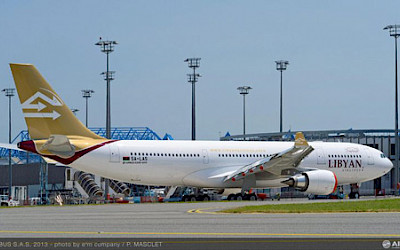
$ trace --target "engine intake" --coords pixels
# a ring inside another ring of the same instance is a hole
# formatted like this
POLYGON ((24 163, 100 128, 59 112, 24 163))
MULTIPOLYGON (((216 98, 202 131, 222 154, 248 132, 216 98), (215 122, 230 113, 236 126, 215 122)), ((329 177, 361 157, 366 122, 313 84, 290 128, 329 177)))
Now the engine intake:
POLYGON ((305 192, 320 195, 327 195, 334 192, 337 186, 337 180, 336 176, 333 172, 326 170, 317 170, 305 172, 301 174, 290 177, 289 179, 282 182, 290 187, 293 187, 303 192, 305 192))

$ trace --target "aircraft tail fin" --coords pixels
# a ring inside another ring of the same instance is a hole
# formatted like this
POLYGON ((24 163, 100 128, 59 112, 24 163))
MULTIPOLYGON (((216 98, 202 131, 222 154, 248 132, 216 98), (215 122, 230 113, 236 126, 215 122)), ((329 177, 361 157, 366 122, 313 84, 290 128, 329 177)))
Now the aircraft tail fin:
POLYGON ((29 64, 10 64, 11 69, 15 83, 25 119, 31 139, 35 140, 40 139, 48 139, 53 135, 76 136, 80 136, 92 139, 104 139, 86 128, 67 106, 33 65, 29 64))

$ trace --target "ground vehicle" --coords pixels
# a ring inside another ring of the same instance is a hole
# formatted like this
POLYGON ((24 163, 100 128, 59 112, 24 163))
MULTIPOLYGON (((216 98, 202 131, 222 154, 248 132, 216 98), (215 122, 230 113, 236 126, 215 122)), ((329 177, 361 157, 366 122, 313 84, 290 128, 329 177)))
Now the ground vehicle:
POLYGON ((0 195, 0 202, 1 206, 17 206, 18 204, 18 202, 14 201, 15 200, 9 199, 10 198, 6 195, 0 195))
POLYGON ((29 199, 29 204, 32 205, 39 205, 40 203, 40 197, 32 197, 30 198, 29 199))
POLYGON ((313 199, 344 199, 344 194, 332 193, 333 194, 325 195, 314 195, 312 194, 308 195, 308 199, 312 200, 313 199))
POLYGON ((335 192, 328 195, 318 195, 310 194, 308 195, 308 199, 340 199, 344 199, 345 197, 345 195, 343 191, 343 186, 339 186, 335 192))

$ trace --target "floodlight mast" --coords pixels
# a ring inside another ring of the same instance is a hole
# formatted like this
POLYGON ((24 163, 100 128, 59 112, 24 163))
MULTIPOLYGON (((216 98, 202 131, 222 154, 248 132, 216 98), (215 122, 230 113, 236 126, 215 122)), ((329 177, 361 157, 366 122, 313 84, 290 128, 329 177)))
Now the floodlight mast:
POLYGON ((91 98, 92 94, 93 92, 94 94, 94 90, 88 89, 84 90, 80 90, 82 91, 82 97, 85 98, 86 106, 85 122, 85 126, 88 127, 88 99, 91 98))
POLYGON ((245 97, 248 93, 249 95, 249 90, 252 89, 250 86, 242 86, 237 88, 237 90, 239 90, 239 92, 243 97, 243 138, 245 141, 246 129, 246 123, 245 114, 246 116, 245 109, 245 97))
POLYGON ((193 69, 193 73, 191 74, 187 74, 188 78, 188 82, 192 84, 192 132, 191 134, 192 140, 196 140, 196 126, 195 107, 195 84, 201 76, 200 74, 196 74, 196 68, 200 68, 200 62, 201 58, 188 58, 184 60, 184 62, 188 62, 188 67, 193 69))
POLYGON ((280 133, 282 133, 283 129, 283 91, 283 71, 287 69, 287 64, 288 66, 289 62, 284 60, 279 60, 281 61, 275 61, 276 63, 276 68, 279 72, 280 70, 280 133))
MULTIPOLYGON (((110 82, 114 79, 113 74, 114 76, 115 71, 110 71, 109 68, 109 54, 114 51, 114 46, 118 44, 116 41, 103 41, 101 37, 100 36, 100 40, 94 45, 100 46, 101 50, 101 52, 105 53, 107 56, 107 68, 106 72, 102 72, 101 74, 104 75, 104 79, 106 80, 106 130, 106 138, 111 139, 111 118, 110 107, 111 103, 110 98, 110 82)), ((109 180, 105 178, 105 199, 108 200, 109 188, 109 180)))
MULTIPOLYGON (((9 98, 9 144, 11 144, 11 139, 12 141, 11 134, 12 125, 11 120, 11 99, 15 94, 15 89, 13 88, 6 88, 1 91, 5 93, 5 96, 9 98)), ((8 196, 10 200, 12 197, 12 170, 11 153, 11 149, 8 150, 9 155, 8 159, 9 169, 9 177, 8 196)))
POLYGON ((394 24, 396 25, 389 25, 384 28, 384 30, 389 30, 390 37, 391 36, 395 38, 395 167, 394 171, 395 179, 394 187, 395 191, 395 195, 400 195, 399 192, 399 141, 398 120, 398 76, 397 49, 397 39, 400 35, 400 25, 394 24))

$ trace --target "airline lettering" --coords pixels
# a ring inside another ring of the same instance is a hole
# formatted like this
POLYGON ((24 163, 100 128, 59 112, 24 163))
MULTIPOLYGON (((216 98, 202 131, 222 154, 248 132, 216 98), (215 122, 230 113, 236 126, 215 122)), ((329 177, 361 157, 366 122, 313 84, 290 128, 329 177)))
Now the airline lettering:
POLYGON ((361 160, 329 160, 329 168, 363 168, 361 160))

